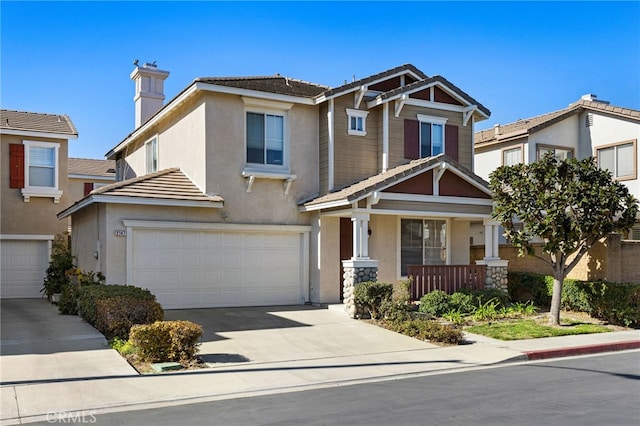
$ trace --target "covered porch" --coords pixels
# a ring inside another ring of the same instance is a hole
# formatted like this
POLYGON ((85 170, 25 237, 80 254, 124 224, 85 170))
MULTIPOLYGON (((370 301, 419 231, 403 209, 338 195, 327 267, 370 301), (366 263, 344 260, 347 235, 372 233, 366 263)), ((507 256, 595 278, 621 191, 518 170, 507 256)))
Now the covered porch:
MULTIPOLYGON (((506 275, 506 266, 497 256, 498 224, 491 220, 492 200, 485 182, 446 156, 417 160, 305 204, 306 210, 318 210, 320 235, 319 246, 321 275, 326 275, 324 271, 340 270, 340 298, 352 314, 353 308, 353 288, 359 282, 376 280, 393 283, 412 277, 413 282, 412 296, 417 299, 427 292, 437 289, 452 292, 463 287, 501 287, 506 275), (486 257, 477 264, 470 264, 471 223, 484 223, 486 257), (502 275, 498 278, 492 268, 499 264, 502 275), (336 248, 330 253, 326 253, 327 247, 336 248)), ((321 286, 332 285, 321 277, 321 286)))

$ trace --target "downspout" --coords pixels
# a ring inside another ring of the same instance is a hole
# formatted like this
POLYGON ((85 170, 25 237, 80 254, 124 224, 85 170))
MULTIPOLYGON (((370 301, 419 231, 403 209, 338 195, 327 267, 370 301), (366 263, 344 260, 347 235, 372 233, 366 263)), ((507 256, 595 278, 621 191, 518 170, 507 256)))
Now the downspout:
POLYGON ((389 103, 387 102, 383 104, 383 136, 382 144, 383 142, 382 165, 382 172, 386 172, 389 167, 389 103))
POLYGON ((332 191, 334 187, 334 124, 334 99, 329 99, 328 122, 328 191, 332 191))

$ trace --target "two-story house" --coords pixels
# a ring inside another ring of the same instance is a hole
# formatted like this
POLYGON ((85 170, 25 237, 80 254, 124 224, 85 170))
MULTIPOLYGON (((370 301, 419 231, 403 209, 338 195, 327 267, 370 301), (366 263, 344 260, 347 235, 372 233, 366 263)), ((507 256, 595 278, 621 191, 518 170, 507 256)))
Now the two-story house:
MULTIPOLYGON (((640 200, 640 179, 638 173, 640 158, 638 143, 640 139, 640 110, 614 106, 606 101, 598 100, 595 94, 587 94, 564 109, 502 125, 498 124, 492 129, 475 132, 475 173, 488 181, 491 172, 499 166, 533 162, 549 151, 553 152, 559 159, 570 158, 582 159, 593 156, 599 166, 611 171, 613 178, 625 184, 636 198, 640 200)), ((627 236, 631 239, 640 240, 640 217, 639 222, 627 236)))
POLYGON ((339 302, 348 290, 341 288, 368 277, 392 283, 406 276, 409 264, 469 265, 470 223, 485 223, 488 243, 485 263, 501 265, 497 258, 497 225, 491 221, 491 196, 485 182, 472 173, 474 123, 488 118, 490 111, 442 76, 429 77, 412 65, 404 65, 334 88, 282 76, 198 78, 165 105, 163 84, 169 73, 147 64, 134 68, 136 128, 105 155, 116 162, 117 183, 96 190, 58 216, 73 218, 75 250, 80 268, 104 272, 108 283, 128 283, 151 289, 165 308, 182 308, 339 302))
POLYGON ((67 231, 66 223, 57 219, 56 215, 63 208, 72 204, 68 188, 67 157, 69 140, 77 139, 78 133, 69 116, 8 110, 2 109, 0 113, 0 198, 0 297, 5 298, 40 297, 54 235, 67 231))

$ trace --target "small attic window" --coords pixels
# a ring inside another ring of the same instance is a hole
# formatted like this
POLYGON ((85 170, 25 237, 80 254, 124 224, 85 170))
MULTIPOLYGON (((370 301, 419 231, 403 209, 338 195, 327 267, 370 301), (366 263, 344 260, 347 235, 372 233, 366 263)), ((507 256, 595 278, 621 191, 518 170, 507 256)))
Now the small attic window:
POLYGON ((368 111, 364 111, 351 109, 346 109, 348 117, 348 135, 366 136, 366 118, 369 113, 368 111))
POLYGON ((585 117, 585 127, 589 127, 593 126, 593 114, 591 113, 587 113, 585 117))

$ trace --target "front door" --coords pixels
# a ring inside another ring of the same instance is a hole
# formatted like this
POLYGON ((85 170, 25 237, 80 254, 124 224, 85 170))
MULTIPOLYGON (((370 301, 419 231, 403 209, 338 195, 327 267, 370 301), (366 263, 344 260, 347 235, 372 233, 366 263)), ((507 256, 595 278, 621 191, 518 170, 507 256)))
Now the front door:
POLYGON ((343 292, 344 284, 342 260, 347 260, 352 258, 353 254, 353 227, 351 218, 340 218, 340 260, 339 264, 340 278, 340 300, 343 301, 343 292))

